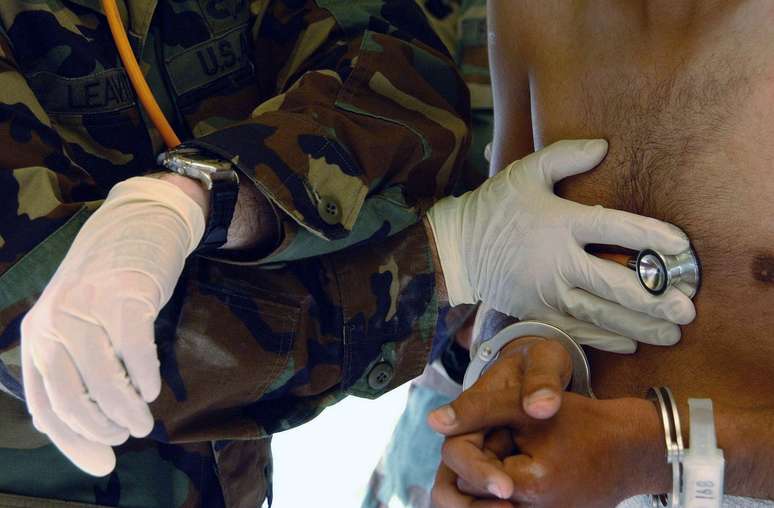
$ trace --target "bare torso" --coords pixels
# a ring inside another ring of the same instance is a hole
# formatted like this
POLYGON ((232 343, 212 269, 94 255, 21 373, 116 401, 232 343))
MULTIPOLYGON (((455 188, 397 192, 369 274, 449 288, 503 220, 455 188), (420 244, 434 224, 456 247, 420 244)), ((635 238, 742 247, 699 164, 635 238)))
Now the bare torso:
MULTIPOLYGON (((495 43, 518 57, 528 75, 535 149, 564 138, 606 137, 611 145, 608 156, 597 170, 565 182, 558 191, 570 199, 649 215, 676 224, 689 234, 703 266, 702 288, 695 299, 697 319, 683 328, 683 340, 672 349, 643 346, 632 356, 591 352, 595 390, 600 397, 642 396, 650 385, 670 385, 679 398, 708 396, 731 405, 748 408, 774 407, 774 178, 770 177, 774 166, 774 1, 635 2, 631 1, 510 0, 507 24, 499 20, 495 43)), ((500 112, 496 161, 508 161, 508 139, 517 147, 526 129, 506 127, 511 120, 500 112)))

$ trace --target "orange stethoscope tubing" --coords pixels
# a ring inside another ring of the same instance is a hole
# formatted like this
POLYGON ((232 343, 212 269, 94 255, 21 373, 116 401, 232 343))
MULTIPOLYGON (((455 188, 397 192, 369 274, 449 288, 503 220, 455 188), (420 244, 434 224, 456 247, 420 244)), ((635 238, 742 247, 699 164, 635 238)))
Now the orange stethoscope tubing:
POLYGON ((180 144, 180 140, 177 136, 161 110, 142 73, 129 43, 115 0, 101 0, 116 47, 132 84, 142 105, 153 124, 159 132, 168 148, 174 148, 180 144))

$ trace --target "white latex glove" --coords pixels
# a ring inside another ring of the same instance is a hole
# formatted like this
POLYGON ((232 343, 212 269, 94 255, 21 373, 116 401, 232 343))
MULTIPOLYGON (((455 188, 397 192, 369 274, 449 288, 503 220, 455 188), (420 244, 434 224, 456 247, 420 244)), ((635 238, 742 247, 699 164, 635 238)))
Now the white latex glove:
POLYGON ((126 441, 129 436, 144 437, 153 429, 154 421, 147 404, 160 394, 161 380, 154 336, 154 321, 160 309, 169 300, 187 257, 198 244, 204 231, 204 215, 199 205, 173 184, 153 178, 137 177, 118 184, 110 192, 104 203, 86 222, 54 276, 21 324, 22 368, 26 402, 35 427, 42 432, 79 468, 95 476, 104 476, 114 469, 116 459, 111 447, 126 441))
POLYGON ((661 296, 653 296, 639 285, 635 272, 614 262, 601 259, 585 252, 584 246, 591 243, 615 245, 637 250, 649 247, 669 256, 686 250, 689 245, 686 236, 676 227, 657 220, 598 206, 590 207, 560 198, 553 193, 554 184, 566 177, 591 170, 603 159, 607 151, 607 142, 603 140, 568 140, 555 143, 512 164, 476 189, 458 198, 444 198, 429 210, 427 217, 433 231, 451 305, 484 301, 496 310, 518 318, 544 321, 559 327, 582 343, 613 352, 634 352, 638 341, 668 346, 680 340, 680 328, 674 323, 688 324, 696 315, 692 301, 677 289, 671 288, 661 296))

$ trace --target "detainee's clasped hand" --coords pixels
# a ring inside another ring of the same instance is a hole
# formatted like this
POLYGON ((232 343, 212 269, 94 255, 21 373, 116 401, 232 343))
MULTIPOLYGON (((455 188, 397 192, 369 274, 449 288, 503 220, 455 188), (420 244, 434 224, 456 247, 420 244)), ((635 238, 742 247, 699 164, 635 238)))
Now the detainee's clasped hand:
POLYGON ((522 319, 534 319, 558 326, 581 343, 616 352, 633 352, 636 348, 635 340, 660 345, 674 345, 680 338, 679 324, 686 324, 693 320, 695 312, 691 299, 672 287, 663 296, 655 297, 641 288, 634 273, 625 267, 589 254, 583 248, 588 244, 616 245, 634 250, 650 248, 671 256, 689 248, 688 239, 677 228, 658 220, 598 206, 587 206, 555 196, 553 185, 566 177, 591 170, 606 156, 607 144, 605 140, 566 140, 560 141, 511 164, 480 187, 457 198, 444 198, 429 210, 427 218, 433 230, 451 305, 484 302, 500 312, 522 319))
POLYGON ((594 400, 572 393, 561 393, 571 375, 571 357, 557 341, 525 336, 503 348, 499 358, 470 389, 462 393, 457 400, 431 413, 428 422, 434 430, 447 436, 432 495, 434 508, 509 508, 524 506, 539 508, 608 508, 631 496, 651 492, 663 492, 664 485, 659 482, 664 473, 669 477, 663 449, 652 444, 664 440, 659 434, 660 422, 653 404, 643 399, 594 400))
POLYGON ((205 219, 201 207, 173 184, 149 177, 138 177, 121 182, 112 189, 103 205, 84 225, 57 271, 21 324, 22 370, 26 401, 35 427, 42 432, 76 465, 90 474, 101 476, 114 470, 116 458, 111 447, 123 443, 130 436, 143 437, 151 433, 154 423, 148 404, 160 394, 161 380, 154 336, 154 322, 162 306, 169 300, 188 256, 198 244, 204 232, 205 219))

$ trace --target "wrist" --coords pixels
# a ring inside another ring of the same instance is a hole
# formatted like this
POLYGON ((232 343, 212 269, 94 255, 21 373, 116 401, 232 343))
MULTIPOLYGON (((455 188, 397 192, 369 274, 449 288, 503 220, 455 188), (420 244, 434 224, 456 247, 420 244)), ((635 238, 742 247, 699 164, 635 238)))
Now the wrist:
MULTIPOLYGON (((279 220, 269 200, 247 179, 243 178, 240 182, 237 200, 233 217, 227 233, 227 242, 220 248, 228 250, 261 248, 278 243, 280 235, 279 229, 279 220)), ((198 180, 176 173, 167 171, 145 175, 175 185, 196 203, 201 209, 206 224, 210 212, 211 191, 207 190, 198 180)))
POLYGON ((281 235, 281 222, 274 207, 268 198, 256 188, 254 184, 249 178, 243 177, 240 181, 238 196, 233 218, 228 231, 226 243, 220 248, 227 250, 253 249, 267 252, 273 249, 279 243, 281 235))
POLYGON ((422 220, 428 240, 433 264, 435 272, 435 280, 436 294, 438 301, 444 303, 448 302, 448 296, 446 284, 442 266, 438 253, 436 241, 432 227, 427 217, 424 217, 422 220))
POLYGON ((509 357, 525 355, 534 344, 551 339, 533 336, 524 336, 515 339, 510 342, 501 349, 498 360, 509 357))
POLYGON ((135 227, 145 221, 154 221, 162 220, 171 221, 175 226, 169 225, 166 237, 180 232, 179 240, 187 246, 183 257, 190 255, 198 245, 205 230, 206 214, 203 213, 201 204, 177 184, 169 181, 157 174, 130 178, 118 183, 113 187, 102 205, 92 217, 90 221, 106 213, 117 226, 135 227), (146 213, 154 214, 150 219, 146 213), (179 230, 178 225, 184 228, 179 230))
POLYGON ((201 208, 205 223, 208 217, 210 202, 210 192, 198 181, 185 176, 170 172, 163 172, 146 175, 169 183, 174 185, 194 201, 201 208))
POLYGON ((434 257, 442 273, 446 298, 451 306, 456 306, 462 304, 475 304, 480 300, 474 287, 469 280, 468 265, 469 249, 466 248, 472 239, 464 237, 464 211, 470 208, 465 205, 469 202, 468 194, 458 197, 446 197, 435 203, 427 212, 424 223, 428 233, 428 237, 433 239, 434 257))
POLYGON ((655 404, 648 399, 622 399, 628 402, 631 408, 627 415, 624 425, 630 435, 620 442, 626 443, 627 463, 630 467, 632 484, 628 486, 630 495, 647 494, 658 494, 670 492, 672 488, 672 468, 667 462, 667 456, 664 432, 659 411, 655 404))

